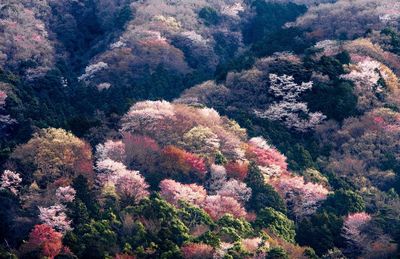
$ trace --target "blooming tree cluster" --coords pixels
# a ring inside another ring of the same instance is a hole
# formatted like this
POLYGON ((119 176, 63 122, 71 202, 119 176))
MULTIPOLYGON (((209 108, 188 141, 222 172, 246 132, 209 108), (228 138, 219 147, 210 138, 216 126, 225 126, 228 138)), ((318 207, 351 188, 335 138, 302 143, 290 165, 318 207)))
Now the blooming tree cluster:
POLYGON ((358 97, 358 107, 360 110, 367 111, 378 107, 382 107, 384 103, 391 102, 395 104, 399 104, 398 100, 400 88, 397 76, 385 65, 375 60, 371 60, 370 58, 367 58, 350 67, 351 70, 349 74, 342 76, 342 78, 353 81, 355 85, 355 93, 358 97), (381 80, 385 83, 383 84, 379 81, 381 80))
MULTIPOLYGON (((113 75, 117 74, 117 79, 121 76, 132 78, 138 78, 148 69, 153 72, 160 65, 167 69, 183 74, 190 72, 192 68, 197 69, 200 65, 202 69, 213 72, 219 61, 228 58, 214 50, 219 40, 223 39, 230 44, 229 48, 237 52, 242 45, 242 35, 238 27, 242 13, 249 13, 250 9, 244 1, 232 1, 228 0, 220 1, 177 1, 173 2, 160 0, 152 0, 145 2, 134 2, 129 6, 135 13, 133 19, 129 21, 122 35, 110 44, 109 48, 95 57, 87 67, 85 72, 80 78, 86 82, 98 85, 107 82, 112 86, 115 82, 113 75), (209 21, 203 19, 200 13, 203 9, 215 12, 217 23, 211 25, 209 21), (96 77, 92 77, 88 71, 98 64, 107 64, 108 68, 96 71, 96 77), (199 65, 191 67, 194 63, 199 65)), ((119 3, 109 3, 110 1, 101 0, 97 5, 102 6, 107 6, 108 10, 101 18, 107 20, 111 13, 119 9, 123 5, 119 3)))
POLYGON ((348 244, 348 250, 359 251, 365 248, 367 235, 362 233, 363 228, 371 221, 371 216, 363 211, 359 213, 355 213, 349 215, 345 218, 342 230, 342 235, 345 239, 348 244))
POLYGON ((17 195, 19 190, 22 179, 20 176, 20 174, 9 170, 5 170, 2 175, 1 177, 0 186, 0 190, 8 190, 14 194, 17 195))
POLYGON ((53 45, 50 41, 48 35, 44 22, 37 17, 38 11, 35 5, 29 5, 28 1, 20 1, 4 0, 0 5, 1 14, 0 23, 0 67, 12 69, 17 69, 21 62, 33 61, 35 64, 27 69, 26 74, 29 76, 36 76, 44 73, 49 70, 54 61, 54 52, 53 45))
POLYGON ((48 128, 40 131, 27 143, 18 147, 13 153, 13 158, 18 160, 23 164, 33 164, 35 167, 34 176, 35 180, 45 185, 62 178, 71 180, 74 176, 83 175, 90 180, 93 179, 92 158, 91 148, 89 144, 76 137, 72 134, 62 129, 48 128))
POLYGON ((74 188, 70 186, 62 187, 61 185, 56 191, 56 196, 59 201, 59 202, 64 203, 72 202, 75 198, 75 196, 76 192, 74 188))
POLYGON ((383 92, 383 87, 377 82, 380 78, 379 67, 380 69, 380 63, 376 61, 370 60, 365 60, 357 64, 357 67, 353 69, 350 73, 343 76, 343 78, 353 81, 355 85, 355 90, 358 97, 358 107, 363 110, 367 110, 371 108, 370 106, 379 106, 379 101, 377 95, 383 92))
POLYGON ((209 258, 213 258, 214 252, 214 248, 211 246, 206 244, 198 243, 191 243, 186 245, 181 248, 183 255, 184 259, 196 259, 209 258))
POLYGON ((326 199, 329 192, 327 188, 320 184, 310 183, 312 182, 306 183, 303 178, 304 177, 289 175, 291 174, 284 174, 279 177, 271 180, 270 179, 269 183, 274 186, 277 190, 286 200, 289 207, 296 217, 301 218, 310 215, 315 212, 318 207, 322 201, 326 199))
POLYGON ((319 112, 310 112, 306 103, 299 101, 299 97, 303 92, 312 89, 312 82, 304 83, 304 82, 300 85, 295 83, 293 77, 285 75, 279 76, 275 74, 269 74, 270 84, 270 92, 275 98, 280 99, 280 101, 276 101, 263 112, 256 111, 256 115, 262 118, 266 118, 275 121, 280 121, 288 127, 303 132, 314 128, 324 120, 326 116, 319 112))
POLYGON ((79 77, 78 76, 78 80, 86 82, 95 77, 97 72, 99 72, 108 68, 108 64, 100 61, 100 62, 93 64, 90 65, 85 68, 85 73, 79 77))
POLYGON ((138 171, 132 171, 127 169, 125 165, 119 162, 109 159, 98 161, 98 162, 96 167, 99 173, 97 179, 100 186, 102 187, 106 186, 107 187, 113 186, 117 194, 121 199, 126 200, 131 200, 135 202, 138 202, 149 195, 148 186, 144 179, 138 171))
POLYGON ((287 168, 286 157, 274 148, 269 145, 262 137, 256 137, 249 140, 249 144, 247 152, 248 152, 249 156, 254 156, 255 160, 257 161, 258 167, 264 175, 268 177, 275 176, 279 176, 282 172, 286 172, 287 168))
POLYGON ((210 195, 212 196, 207 196, 203 206, 204 209, 211 217, 212 218, 216 220, 220 218, 226 214, 227 213, 232 214, 234 217, 243 218, 247 216, 246 210, 242 207, 240 203, 233 198, 228 196, 214 195, 210 195))
POLYGON ((180 200, 188 202, 199 206, 204 203, 207 196, 207 192, 203 187, 196 184, 189 184, 185 185, 170 179, 166 179, 160 182, 160 193, 162 197, 172 204, 177 205, 180 200))
POLYGON ((72 229, 71 226, 72 221, 68 219, 67 215, 66 214, 66 207, 63 205, 59 204, 48 207, 39 207, 40 215, 39 213, 39 218, 41 222, 49 226, 62 233, 64 233, 72 229))
POLYGON ((336 125, 325 125, 317 130, 322 138, 322 143, 332 142, 336 143, 334 150, 330 156, 326 169, 340 176, 348 179, 358 186, 370 186, 383 187, 395 181, 395 175, 393 170, 384 170, 382 165, 388 162, 387 154, 392 154, 395 162, 400 160, 398 140, 400 136, 400 118, 399 113, 386 108, 377 108, 358 118, 350 118, 345 120, 341 129, 336 125))
MULTIPOLYGON (((134 104, 122 120, 122 140, 109 140, 99 146, 96 154, 97 162, 98 180, 101 186, 114 186, 114 190, 118 193, 118 178, 122 175, 135 175, 134 170, 139 170, 150 184, 154 187, 159 186, 161 196, 176 207, 181 200, 204 209, 215 220, 227 213, 233 214, 236 218, 249 216, 244 207, 252 195, 252 190, 243 182, 249 174, 249 166, 253 160, 265 177, 265 181, 271 183, 282 196, 290 204, 294 214, 300 217, 309 215, 315 211, 321 201, 325 199, 329 191, 322 185, 310 183, 306 183, 302 177, 292 175, 288 172, 286 157, 260 137, 247 140, 246 132, 234 122, 220 115, 214 110, 206 108, 198 108, 178 103, 173 104, 165 101, 147 101, 134 104)), ((138 185, 131 184, 128 180, 122 178, 121 182, 137 187, 131 189, 146 191, 144 180, 138 185)), ((297 93, 293 93, 293 99, 297 98, 297 93)))
POLYGON ((349 38, 354 38, 362 35, 368 29, 380 30, 388 26, 397 26, 400 15, 400 7, 396 0, 361 0, 356 2, 352 1, 340 0, 329 3, 325 3, 310 7, 308 11, 304 15, 299 17, 296 22, 289 24, 291 26, 298 26, 307 29, 311 29, 310 35, 318 39, 329 39, 345 35, 349 38))

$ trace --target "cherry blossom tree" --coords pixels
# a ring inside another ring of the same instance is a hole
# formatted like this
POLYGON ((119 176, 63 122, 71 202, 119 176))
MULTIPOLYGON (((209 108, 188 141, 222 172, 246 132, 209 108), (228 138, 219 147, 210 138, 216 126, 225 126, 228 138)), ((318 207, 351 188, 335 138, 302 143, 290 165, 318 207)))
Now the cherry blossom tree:
POLYGON ((49 70, 54 61, 54 50, 53 45, 50 41, 44 22, 37 17, 34 9, 23 2, 19 1, 14 1, 6 0, 1 2, 0 35, 0 67, 16 70, 22 62, 33 61, 36 65, 31 66, 24 71, 29 76, 35 76, 42 75, 49 70))
POLYGON ((97 178, 99 186, 100 185, 102 185, 109 181, 113 181, 115 182, 116 177, 118 173, 127 171, 126 167, 123 163, 119 162, 109 159, 104 159, 106 160, 101 160, 96 163, 96 169, 98 172, 97 178))
POLYGON ((241 243, 245 250, 246 250, 253 253, 264 243, 262 239, 260 237, 257 237, 253 238, 248 238, 241 240, 241 243))
POLYGON ((164 101, 146 101, 137 103, 131 107, 127 114, 123 117, 122 122, 122 132, 129 132, 133 134, 146 135, 150 137, 155 137, 156 140, 160 135, 162 130, 167 130, 163 127, 172 127, 168 124, 163 124, 164 121, 175 121, 175 115, 174 106, 168 102, 164 101))
POLYGON ((115 187, 115 191, 120 198, 124 200, 130 200, 136 203, 143 199, 149 195, 148 189, 149 185, 147 184, 145 180, 138 171, 134 171, 128 170, 124 164, 120 162, 114 161, 110 159, 107 159, 102 161, 97 162, 96 168, 99 173, 97 179, 100 186, 106 189, 111 187, 115 187))
POLYGON ((235 179, 232 179, 223 184, 222 188, 217 191, 217 195, 225 196, 228 197, 232 197, 236 200, 242 203, 244 203, 250 199, 252 191, 246 184, 235 179))
POLYGON ((342 230, 342 235, 345 239, 347 243, 347 252, 351 252, 357 251, 359 252, 365 248, 367 236, 366 234, 362 233, 363 228, 371 221, 371 216, 363 211, 359 213, 354 213, 349 215, 345 218, 342 230))
POLYGON ((125 145, 122 141, 118 141, 108 140, 103 144, 98 144, 96 147, 96 158, 99 160, 104 160, 108 158, 112 160, 120 162, 124 162, 126 158, 125 149, 125 145))
POLYGON ((351 67, 352 68, 350 73, 342 76, 342 78, 350 80, 354 82, 355 88, 355 93, 358 97, 358 108, 361 110, 366 111, 371 109, 383 105, 379 99, 378 95, 383 94, 384 90, 382 86, 378 82, 381 77, 379 70, 381 65, 380 63, 374 60, 367 59, 351 67))
POLYGON ((129 171, 131 172, 119 175, 116 181, 115 186, 117 194, 123 199, 128 200, 132 200, 136 203, 145 198, 149 196, 149 191, 147 190, 149 186, 145 181, 145 179, 136 171, 129 171))
POLYGON ((312 129, 319 124, 327 117, 319 112, 310 112, 306 103, 299 101, 299 98, 302 93, 312 88, 312 82, 303 83, 300 85, 295 83, 293 77, 285 75, 279 76, 275 74, 269 74, 270 84, 270 92, 275 98, 280 99, 280 101, 276 101, 272 104, 264 111, 255 111, 256 115, 262 118, 266 118, 275 121, 281 121, 286 126, 302 132, 312 129))
POLYGON ((249 140, 249 144, 247 152, 250 158, 254 158, 258 165, 262 167, 268 167, 275 166, 279 167, 282 172, 287 171, 286 157, 277 150, 269 145, 264 138, 260 137, 254 137, 249 140))
POLYGON ((8 190, 14 194, 15 195, 17 195, 19 191, 20 185, 22 181, 22 179, 20 176, 20 174, 9 170, 5 170, 2 175, 1 178, 0 186, 0 190, 8 190))
POLYGON ((82 81, 87 82, 96 75, 96 73, 106 69, 109 67, 107 63, 100 61, 100 62, 93 64, 90 65, 85 68, 85 73, 79 77, 78 76, 78 80, 82 81))
POLYGON ((75 196, 76 192, 74 188, 70 186, 65 186, 67 187, 59 187, 56 191, 56 196, 59 202, 63 203, 67 203, 72 202, 75 198, 75 196))
POLYGON ((283 174, 277 178, 273 178, 268 182, 276 188, 276 189, 286 201, 289 207, 292 211, 296 217, 301 218, 310 215, 315 212, 318 207, 322 201, 326 199, 330 191, 322 185, 309 182, 310 183, 305 183, 304 178, 299 176, 293 176, 289 174, 283 174))
POLYGON ((245 210, 240 204, 240 203, 233 198, 231 197, 227 197, 219 195, 212 195, 207 197, 204 203, 203 207, 206 212, 215 220, 217 220, 223 216, 228 213, 234 215, 232 216, 240 218, 245 216, 246 218, 247 214, 245 210))
POLYGON ((180 200, 185 201, 198 206, 202 205, 207 195, 206 191, 203 187, 196 184, 182 184, 173 180, 167 179, 160 182, 160 192, 161 196, 169 202, 177 206, 180 200))
POLYGON ((68 220, 66 213, 66 207, 63 205, 58 204, 48 207, 39 207, 40 214, 39 215, 39 219, 45 224, 53 228, 62 233, 72 230, 71 224, 73 220, 68 220))

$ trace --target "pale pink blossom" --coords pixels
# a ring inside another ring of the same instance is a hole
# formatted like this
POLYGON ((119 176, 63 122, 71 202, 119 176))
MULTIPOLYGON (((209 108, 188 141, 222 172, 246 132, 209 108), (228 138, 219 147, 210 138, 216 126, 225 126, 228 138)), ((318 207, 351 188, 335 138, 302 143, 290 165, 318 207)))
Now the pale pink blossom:
POLYGON ((16 195, 18 194, 18 189, 20 188, 20 184, 22 181, 22 177, 21 179, 20 174, 9 170, 5 170, 2 175, 1 178, 0 186, 0 190, 5 189, 9 190, 11 192, 16 195))
POLYGON ((173 180, 167 179, 160 182, 160 193, 162 197, 172 204, 177 205, 180 200, 188 202, 195 205, 201 206, 206 198, 207 194, 205 189, 201 186, 194 184, 182 184, 173 180))
POLYGON ((65 206, 58 204, 56 204, 56 205, 48 207, 39 207, 40 215, 39 213, 39 218, 41 222, 50 226, 56 230, 62 233, 72 230, 71 223, 73 222, 67 218, 65 206))
POLYGON ((75 198, 75 196, 76 192, 74 188, 70 186, 65 186, 67 187, 59 187, 56 191, 56 196, 59 201, 63 203, 65 203, 72 202, 75 198))
POLYGON ((315 212, 318 207, 322 201, 326 199, 328 194, 331 192, 322 185, 309 182, 310 183, 305 183, 304 178, 300 176, 295 176, 288 174, 282 174, 280 177, 271 179, 269 183, 273 185, 290 206, 289 206, 293 213, 299 218, 310 215, 315 212))

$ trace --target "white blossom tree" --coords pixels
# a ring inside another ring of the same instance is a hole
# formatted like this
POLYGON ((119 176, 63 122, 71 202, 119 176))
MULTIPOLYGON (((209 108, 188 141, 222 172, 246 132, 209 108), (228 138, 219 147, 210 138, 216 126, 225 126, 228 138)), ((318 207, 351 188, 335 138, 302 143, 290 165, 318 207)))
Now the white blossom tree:
POLYGON ((279 76, 275 74, 269 74, 270 84, 270 93, 279 101, 276 101, 272 104, 264 111, 255 111, 255 114, 260 117, 275 121, 281 121, 286 126, 301 132, 304 132, 312 129, 319 124, 327 117, 319 112, 310 112, 307 103, 299 101, 300 95, 304 92, 312 88, 312 82, 302 83, 300 85, 294 82, 294 77, 285 75, 279 76))
POLYGON ((217 195, 225 196, 234 198, 238 201, 242 203, 244 203, 250 199, 252 192, 251 188, 247 187, 248 186, 244 183, 235 179, 232 179, 228 181, 222 186, 222 188, 217 191, 217 195))
POLYGON ((0 190, 8 190, 14 194, 17 195, 18 193, 18 189, 20 188, 20 184, 22 181, 22 177, 21 179, 20 174, 9 170, 5 170, 2 175, 1 178, 0 186, 0 190))

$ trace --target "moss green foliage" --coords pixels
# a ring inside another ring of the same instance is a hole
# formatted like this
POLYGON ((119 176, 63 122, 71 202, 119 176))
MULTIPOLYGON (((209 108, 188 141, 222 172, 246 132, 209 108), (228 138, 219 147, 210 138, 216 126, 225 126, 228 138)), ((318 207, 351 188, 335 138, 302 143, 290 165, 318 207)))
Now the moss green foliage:
POLYGON ((257 220, 255 221, 255 225, 259 228, 266 228, 274 234, 280 237, 289 242, 294 242, 295 234, 296 235, 294 222, 286 217, 286 215, 271 208, 265 208, 260 211, 257 216, 257 220))
POLYGON ((361 212, 365 210, 365 203, 362 197, 358 194, 350 190, 346 190, 340 189, 335 192, 334 194, 330 195, 324 203, 320 208, 320 210, 324 210, 335 213, 336 215, 345 216, 351 213, 361 212))
POLYGON ((219 234, 219 235, 223 236, 227 236, 234 241, 238 241, 242 238, 246 238, 255 233, 250 223, 244 220, 235 218, 231 215, 227 214, 224 216, 216 222, 219 234))

